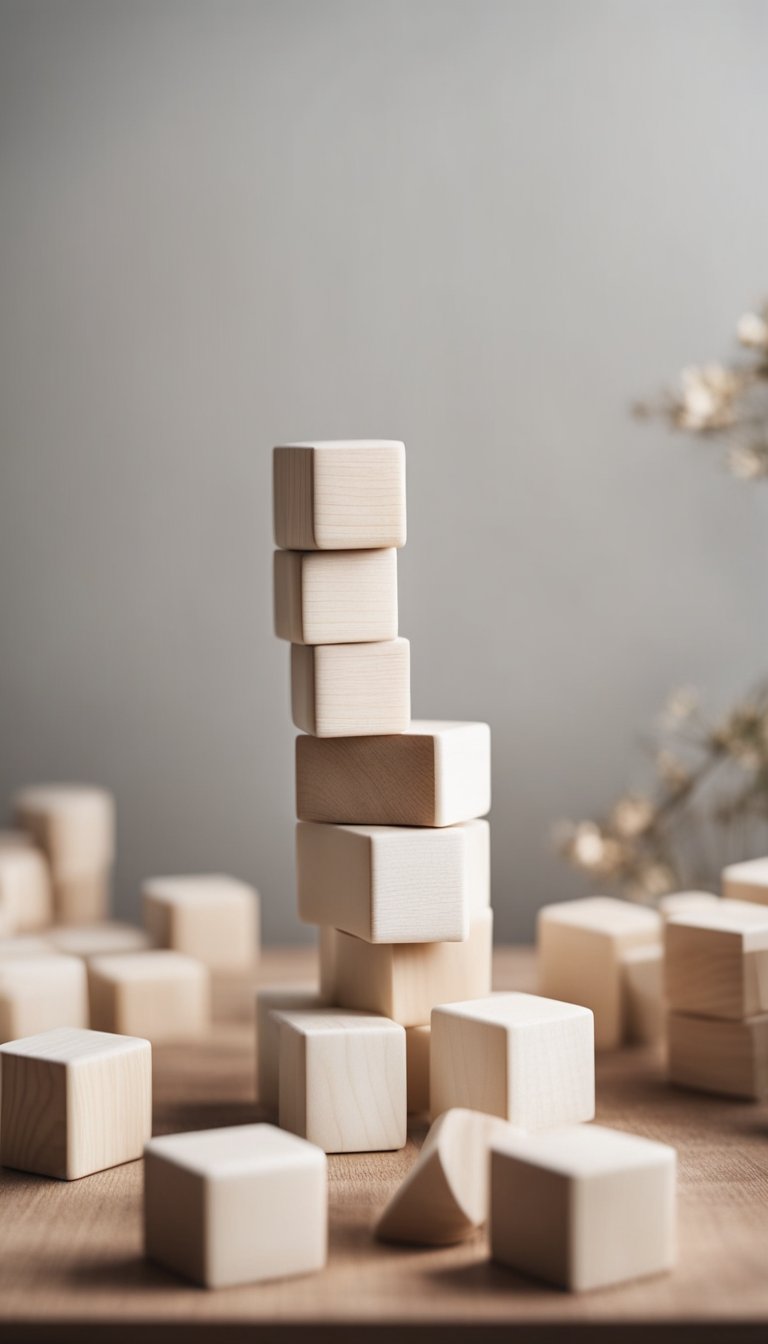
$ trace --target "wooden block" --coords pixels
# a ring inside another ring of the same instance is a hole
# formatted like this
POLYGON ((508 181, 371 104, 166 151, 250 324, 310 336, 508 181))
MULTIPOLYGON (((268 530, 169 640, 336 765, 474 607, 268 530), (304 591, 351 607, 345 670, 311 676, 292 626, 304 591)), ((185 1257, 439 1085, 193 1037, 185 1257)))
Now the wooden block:
POLYGON ((0 1163, 42 1175, 71 1180, 139 1158, 151 1133, 152 1088, 151 1049, 148 1041, 63 1027, 5 1044, 0 1050, 1 1109, 0 1114, 0 1163))
POLYGON ((56 950, 48 938, 40 935, 13 935, 5 937, 0 937, 0 960, 13 959, 24 959, 55 955, 56 950))
POLYGON ((475 915, 471 921, 469 938, 461 943, 397 944, 373 944, 341 932, 334 932, 331 955, 333 959, 333 1001, 343 1007, 380 1013, 406 1027, 429 1025, 432 1009, 438 1004, 481 997, 490 993, 493 920, 492 910, 488 909, 475 915))
POLYGON ((88 1000, 85 968, 79 959, 53 953, 48 956, 8 957, 0 961, 0 1041, 5 1042, 31 1036, 57 1028, 86 1028, 88 1024, 88 1000))
POLYGON ((251 969, 258 956, 259 924, 259 897, 254 888, 234 878, 220 875, 197 875, 193 876, 151 878, 142 887, 143 916, 145 927, 156 944, 194 957, 213 970, 236 971, 251 969))
POLYGON ((663 984, 663 950, 660 944, 627 949, 622 958, 627 1009, 627 1040, 637 1044, 657 1044, 664 1038, 665 1004, 663 984))
POLYGON ((279 1021, 273 1016, 274 1010, 310 1009, 320 1006, 321 998, 316 989, 303 986, 278 986, 259 987, 256 994, 257 1084, 257 1098, 261 1106, 272 1114, 277 1115, 279 1103, 279 1021))
POLYGON ((302 645, 346 644, 394 640, 398 633, 397 554, 394 548, 381 550, 319 552, 275 551, 273 564, 275 633, 280 638, 302 645))
POLYGON ((403 1148, 406 1141, 406 1050, 404 1029, 386 1018, 369 1014, 345 1012, 330 1007, 311 1010, 274 1012, 280 1024, 279 1069, 279 1126, 310 1140, 328 1153, 384 1151, 403 1148))
POLYGON ((488 1212, 489 1178, 489 1153, 492 1140, 503 1136, 512 1129, 505 1121, 474 1111, 457 1108, 444 1113, 432 1124, 415 1163, 385 1209, 376 1226, 376 1235, 380 1240, 413 1244, 440 1246, 455 1244, 465 1239, 487 1220, 488 1212))
POLYGON ((55 927, 49 931, 48 940, 53 947, 60 952, 83 959, 86 963, 96 956, 147 950, 152 944, 149 935, 143 930, 133 925, 116 921, 108 921, 91 925, 55 927))
POLYGON ((34 845, 0 844, 0 929, 7 933, 34 931, 51 923, 53 912, 51 884, 48 866, 43 855, 34 845))
POLYGON ((145 1253, 148 1258, 206 1287, 215 1288, 281 1278, 316 1271, 324 1267, 327 1253, 327 1162, 320 1149, 264 1123, 162 1136, 146 1143, 144 1197, 145 1253))
POLYGON ((291 645, 291 691, 293 724, 302 731, 323 738, 402 733, 410 723, 410 648, 408 639, 397 638, 387 641, 359 644, 291 645))
POLYGON ((111 901, 110 895, 111 875, 109 869, 79 876, 60 878, 54 877, 52 883, 55 918, 59 924, 80 925, 91 925, 108 920, 111 901))
POLYGON ((210 971, 200 962, 176 951, 153 950, 122 955, 94 957, 89 962, 89 982, 92 1025, 100 1030, 143 1036, 155 1043, 196 1039, 207 1032, 210 1025, 210 971))
POLYGON ((430 1098, 429 1093, 429 1071, 431 1026, 424 1025, 406 1028, 406 1069, 407 1091, 407 1110, 409 1115, 420 1115, 429 1111, 430 1098))
POLYGON ((78 878, 104 872, 111 867, 114 856, 115 821, 113 796, 105 790, 88 786, 72 785, 41 785, 22 789, 14 798, 14 813, 17 823, 30 833, 47 857, 55 880, 78 878))
POLYGON ((503 993, 472 1001, 435 1007, 432 1014, 430 1074, 431 1110, 433 1118, 454 1107, 464 1107, 500 1117, 531 1131, 593 1119, 595 1106, 593 1018, 589 1009, 524 993, 503 993))
POLYGON ((768 901, 768 858, 760 858, 730 865, 723 870, 722 877, 723 896, 727 899, 732 899, 766 905, 768 901))
POLYGON ((339 937, 336 930, 328 926, 321 926, 318 930, 319 988, 320 999, 326 1004, 333 1004, 337 1001, 335 995, 336 981, 336 950, 339 937))
POLYGON ((723 1020, 671 1012, 667 1019, 668 1076, 673 1083, 697 1090, 753 1100, 768 1100, 768 1013, 739 1020, 723 1020))
POLYGON ((714 907, 668 920, 665 930, 665 989, 668 1005, 672 1011, 713 1017, 735 1019, 748 1017, 768 1011, 768 909, 751 903, 729 900, 720 902, 714 907))
POLYGON ((12 848, 39 849, 29 832, 20 828, 0 828, 0 849, 5 849, 12 848))
POLYGON ((593 897, 545 906, 539 913, 537 929, 538 990, 541 994, 588 1007, 594 1012, 596 1049, 618 1048, 626 1037, 627 1011, 621 957, 631 947, 658 943, 661 935, 661 919, 656 911, 614 898, 593 897))
POLYGON ((406 540, 405 453, 403 442, 371 440, 300 443, 276 447, 273 456, 274 529, 276 544, 281 548, 300 551, 364 549, 402 547, 406 540))
POLYGON ((297 816, 302 820, 327 823, 441 827, 483 816, 490 809, 490 730, 487 724, 464 722, 412 721, 401 734, 360 737, 318 738, 306 735, 296 739, 296 776, 297 816))
POLYGON ((580 1125, 545 1134, 513 1135, 493 1141, 491 1154, 490 1247, 493 1260, 571 1291, 586 1291, 672 1269, 676 1252, 676 1152, 669 1146, 597 1125, 580 1125))
POLYGON ((720 898, 710 892, 698 891, 683 891, 685 892, 670 893, 659 900, 658 909, 663 921, 673 917, 711 908, 717 904, 720 898))

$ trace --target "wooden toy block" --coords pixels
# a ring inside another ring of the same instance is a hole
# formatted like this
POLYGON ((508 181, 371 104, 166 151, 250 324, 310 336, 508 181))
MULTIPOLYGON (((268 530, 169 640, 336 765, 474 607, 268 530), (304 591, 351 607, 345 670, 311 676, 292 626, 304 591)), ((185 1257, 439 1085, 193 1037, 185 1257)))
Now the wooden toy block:
POLYGON ((667 1062, 670 1081, 687 1088, 753 1100, 768 1100, 768 1013, 739 1020, 723 1020, 672 1012, 667 1017, 667 1062))
POLYGON ((420 1115, 429 1111, 429 1068, 431 1028, 426 1025, 406 1028, 406 1058, 407 1110, 409 1115, 420 1115))
POLYGON ((100 1030, 143 1036, 155 1043, 198 1038, 206 1033, 210 1025, 210 971, 201 962, 173 950, 152 950, 121 955, 94 957, 89 961, 89 983, 92 1025, 100 1030))
POLYGON ((296 551, 399 548, 406 542, 405 453, 403 442, 376 440, 299 443, 274 448, 273 458, 274 526, 276 544, 282 548, 296 551))
POLYGON ((55 955, 56 950, 47 936, 31 935, 15 935, 0 937, 0 960, 15 959, 24 959, 55 955))
POLYGON ((128 953, 146 950, 152 946, 150 937, 144 930, 132 925, 115 921, 107 921, 91 925, 64 926, 51 929, 48 938, 51 945, 60 952, 79 957, 88 963, 93 957, 121 953, 128 953))
POLYGON ((444 1247, 464 1240, 486 1221, 488 1214, 489 1152, 492 1141, 505 1135, 512 1127, 500 1119, 474 1111, 457 1108, 444 1113, 432 1124, 415 1163, 385 1209, 376 1226, 376 1234, 379 1240, 444 1247))
POLYGON ((485 723, 422 721, 411 722, 401 734, 360 737, 319 738, 301 735, 296 741, 296 772, 297 816, 303 820, 327 823, 366 824, 396 826, 441 827, 483 816, 490 809, 490 729, 485 723))
POLYGON ((48 866, 43 854, 33 845, 11 844, 0 845, 0 926, 6 933, 34 931, 52 923, 53 907, 51 884, 48 866))
POLYGON ((394 640, 398 633, 397 551, 391 548, 383 550, 319 552, 277 551, 274 555, 273 573, 274 591, 274 622, 276 635, 295 644, 312 645, 346 644, 394 640))
POLYGON ((183 953, 205 963, 211 970, 236 971, 251 969, 257 959, 259 935, 259 897, 254 888, 232 877, 216 875, 153 878, 144 883, 142 890, 143 914, 145 927, 157 945, 183 953))
POLYGON ((501 993, 477 1000, 434 1007, 431 1017, 430 1089, 432 1118, 454 1107, 464 1107, 501 1117, 524 1129, 539 1130, 593 1119, 595 1106, 594 1065, 594 1037, 592 1013, 584 1007, 523 993, 501 993))
POLYGON ((625 983, 625 995, 627 1007, 627 1039, 631 1042, 641 1044, 655 1044, 661 1041, 664 1033, 665 1005, 663 985, 663 949, 659 944, 627 949, 622 961, 625 983))
POLYGON ((617 1048, 625 1038, 627 1013, 621 957, 631 947, 658 943, 661 935, 661 921, 656 911, 613 898, 593 897, 550 905, 540 910, 537 924, 538 990, 543 995, 582 1005, 591 1009, 595 1020, 595 1044, 598 1049, 617 1048))
POLYGON ((324 1154, 313 1145, 267 1124, 253 1124, 163 1136, 150 1140, 145 1149, 144 1186, 145 1253, 149 1259, 210 1289, 311 1273, 324 1267, 327 1253, 327 1162, 324 1154))
POLYGON ((257 1100, 270 1113, 277 1114, 279 1103, 279 1022, 273 1014, 275 1010, 311 1009, 320 1006, 322 999, 315 988, 299 986, 278 986, 261 987, 256 994, 257 1088, 257 1100))
POLYGON ((710 1017, 735 1019, 748 1017, 768 1011, 768 909, 752 903, 729 900, 692 914, 669 919, 665 928, 665 989, 668 1006, 675 1012, 698 1014, 710 1017))
POLYGON ((279 1126, 305 1138, 329 1153, 382 1151, 402 1148, 406 1141, 406 1050, 404 1029, 383 1017, 328 1008, 274 1012, 280 1024, 279 1067, 279 1126))
POLYGON ((3 1165, 71 1181, 107 1168, 138 1159, 151 1132, 152 1085, 150 1044, 145 1040, 61 1027, 12 1042, 0 1048, 0 1161, 3 1165))
POLYGON ((333 959, 333 1001, 343 1007, 380 1013, 406 1027, 429 1025, 431 1012, 435 1005, 489 995, 491 986, 493 915, 489 908, 473 916, 468 939, 461 943, 391 944, 373 944, 342 932, 335 932, 331 955, 333 959))
POLYGON ((47 857, 55 880, 78 878, 104 872, 110 868, 114 857, 114 800, 106 790, 80 785, 42 785, 23 789, 15 796, 14 809, 16 821, 30 833, 47 857))
POLYGON ((336 1000, 335 992, 336 984, 336 950, 339 937, 336 930, 329 926, 321 926, 318 930, 319 990, 320 999, 326 1004, 334 1004, 336 1000))
POLYGON ((732 864, 724 868, 722 876, 723 896, 727 899, 735 899, 764 905, 768 905, 768 858, 759 858, 754 860, 732 864))
POLYGON ((52 883, 54 908, 56 920, 61 924, 79 925, 84 924, 90 925, 107 920, 109 914, 111 877, 109 870, 74 877, 54 878, 52 883))
POLYGON ((686 891, 669 894, 661 898, 658 905, 659 914, 664 922, 670 918, 680 915, 684 915, 704 909, 708 909, 718 904, 720 898, 710 892, 698 891, 686 891))
POLYGON ((291 691, 293 724, 303 732, 323 738, 399 733, 406 729, 410 721, 410 648, 408 639, 399 638, 373 643, 332 644, 315 646, 291 644, 291 691))
POLYGON ((34 849, 38 848, 32 836, 26 830, 19 828, 0 828, 0 849, 16 848, 34 849))
POLYGON ((676 1252, 676 1152, 669 1146, 597 1125, 580 1125, 545 1134, 516 1134, 493 1140, 491 1152, 490 1241, 491 1257, 501 1264, 572 1291, 587 1291, 672 1269, 676 1252))
POLYGON ((78 958, 52 953, 48 956, 8 957, 0 961, 0 1041, 6 1042, 28 1037, 57 1028, 86 1028, 88 1024, 88 1000, 85 968, 78 958))

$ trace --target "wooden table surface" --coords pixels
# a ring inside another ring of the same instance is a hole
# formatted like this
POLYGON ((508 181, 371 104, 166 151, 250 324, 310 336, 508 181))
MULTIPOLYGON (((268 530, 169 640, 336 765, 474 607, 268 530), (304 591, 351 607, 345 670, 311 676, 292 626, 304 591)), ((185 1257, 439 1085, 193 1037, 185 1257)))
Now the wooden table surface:
MULTIPOLYGON (((143 1261, 141 1239, 142 1163, 133 1163, 69 1183, 0 1170, 0 1336, 5 1339, 36 1340, 247 1341, 410 1341, 524 1340, 544 1344, 554 1341, 669 1339, 694 1344, 768 1340, 768 1118, 763 1107, 686 1094, 665 1084, 660 1060, 652 1051, 637 1049, 598 1057, 598 1120, 672 1144, 679 1150, 679 1265, 672 1274, 579 1297, 548 1289, 489 1263, 484 1234, 458 1247, 437 1250, 384 1247, 373 1241, 370 1226, 412 1162, 427 1126, 416 1125, 404 1152, 330 1157, 330 1259, 325 1273, 266 1285, 211 1291, 200 1290, 143 1261)), ((254 1031, 248 1015, 252 989, 241 982, 217 988, 217 1023, 207 1041, 155 1050, 155 1134, 247 1122, 262 1118, 254 1101, 254 1031)), ((314 976, 314 953, 298 949, 265 953, 259 972, 260 983, 295 982, 314 976)), ((501 949, 496 953, 495 988, 532 988, 533 960, 530 950, 501 949)))

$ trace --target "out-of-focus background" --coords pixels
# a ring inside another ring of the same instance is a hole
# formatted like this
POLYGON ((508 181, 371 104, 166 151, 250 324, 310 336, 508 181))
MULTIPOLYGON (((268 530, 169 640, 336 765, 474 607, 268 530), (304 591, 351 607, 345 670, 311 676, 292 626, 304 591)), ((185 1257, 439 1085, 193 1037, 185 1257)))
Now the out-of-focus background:
POLYGON ((757 0, 183 0, 16 0, 0 5, 0 795, 25 782, 79 778, 115 789, 119 812, 118 909, 135 913, 139 880, 148 873, 223 869, 258 882, 268 940, 301 938, 293 896, 293 731, 289 717, 288 648, 271 635, 270 445, 300 437, 403 437, 408 451, 409 542, 400 562, 401 632, 411 638, 415 715, 489 720, 494 739, 493 867, 498 937, 529 937, 536 906, 585 889, 552 852, 550 827, 559 817, 590 815, 633 780, 638 739, 672 686, 694 680, 717 701, 741 692, 764 670, 768 501, 761 488, 736 482, 702 449, 632 420, 627 408, 689 361, 721 355, 739 313, 765 296, 768 202, 762 129, 768 117, 768 6, 757 0))

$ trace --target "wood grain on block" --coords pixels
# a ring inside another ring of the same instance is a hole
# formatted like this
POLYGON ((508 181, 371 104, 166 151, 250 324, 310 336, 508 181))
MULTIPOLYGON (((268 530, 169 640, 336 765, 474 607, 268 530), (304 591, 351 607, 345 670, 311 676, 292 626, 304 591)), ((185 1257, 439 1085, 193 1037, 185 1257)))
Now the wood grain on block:
POLYGON ((144 1174, 144 1226, 146 1257, 210 1289, 315 1272, 325 1266, 327 1251, 327 1161, 319 1148, 267 1124, 253 1124, 162 1136, 146 1143, 144 1174))
POLYGON ((274 622, 276 636, 295 644, 312 645, 340 644, 395 640, 398 632, 397 551, 391 548, 383 550, 320 552, 275 551, 273 564, 274 622))
POLYGON ((429 1091, 429 1070, 431 1029, 428 1025, 406 1027, 406 1066, 407 1088, 407 1109, 409 1115, 420 1115, 429 1111, 430 1100, 429 1091))
POLYGON ((274 529, 277 546, 296 551, 399 548, 406 542, 405 452, 403 442, 380 440, 301 443, 275 447, 273 457, 274 529))
POLYGON ((663 921, 678 915, 684 915, 704 909, 708 909, 718 904, 720 898, 710 892, 693 890, 671 893, 660 898, 658 905, 659 913, 663 921))
POLYGON ((89 982, 92 1025, 101 1030, 145 1037, 155 1043, 196 1039, 208 1032, 211 1015, 210 972, 201 962, 178 952, 166 950, 151 951, 95 957, 89 961, 89 982))
POLYGON ((115 834, 115 811, 113 796, 103 789, 81 785, 41 785, 21 789, 14 798, 14 813, 17 823, 30 833, 47 857, 55 880, 75 878, 101 872, 111 867, 114 856, 115 834))
POLYGON ((733 1019, 742 1018, 768 1011, 768 909, 752 903, 729 900, 698 912, 668 919, 665 929, 665 989, 668 1005, 672 1011, 733 1019))
POLYGON ((657 912, 625 901, 606 897, 593 897, 550 905, 540 910, 537 927, 538 985, 540 994, 589 1007, 595 1015, 595 1047, 602 1049, 616 1048, 624 1041, 627 1025, 627 1007, 621 957, 631 947, 658 943, 661 936, 661 921, 657 912))
POLYGON ((52 883, 55 920, 62 924, 78 925, 98 923, 108 918, 110 907, 111 875, 110 870, 100 870, 92 873, 69 877, 54 877, 52 883))
POLYGON ((62 1027, 21 1039, 0 1048, 0 1161, 4 1165, 69 1180, 140 1158, 151 1131, 152 1094, 151 1047, 146 1040, 62 1027))
POLYGON ((57 950, 68 955, 80 957, 87 962, 93 957, 119 953, 127 953, 146 950, 151 947, 151 940, 146 931, 133 925, 116 921, 108 921, 91 925, 57 927, 50 930, 48 937, 50 944, 57 950))
POLYGON ((768 858, 759 858, 754 860, 732 864, 724 869, 722 875, 723 896, 727 899, 734 899, 768 905, 768 858))
POLYGON ((670 1081, 684 1087, 712 1093, 754 1100, 768 1100, 768 1013, 739 1020, 717 1019, 672 1012, 667 1017, 667 1066, 670 1081))
POLYGON ((194 957, 214 970, 235 971, 251 969, 258 956, 260 907, 258 894, 253 887, 232 877, 219 874, 151 878, 142 885, 143 924, 156 944, 194 957))
POLYGON ((274 1010, 304 1009, 320 1006, 321 1000, 318 990, 308 986, 270 986, 257 989, 256 999, 257 1098, 260 1104, 270 1112, 277 1114, 279 1103, 279 1021, 273 1016, 274 1010))
POLYGON ((49 870, 47 862, 41 851, 34 846, 10 843, 0 846, 0 930, 7 934, 28 932, 45 927, 51 923, 53 915, 53 902, 49 870))
POLYGON ((673 1268, 676 1254, 676 1154, 673 1148, 641 1137, 595 1125, 580 1125, 545 1134, 517 1134, 494 1140, 491 1153, 490 1244, 492 1259, 513 1269, 572 1291, 585 1291, 655 1274, 673 1268))
POLYGON ((371 643, 308 646, 293 644, 291 648, 291 683, 292 717, 295 726, 306 733, 325 738, 402 733, 410 723, 410 648, 408 640, 399 637, 393 640, 371 643))
POLYGON ((587 1008, 524 993, 493 994, 483 999, 435 1007, 431 1017, 430 1089, 432 1118, 454 1107, 464 1107, 500 1117, 528 1130, 544 1129, 593 1119, 595 1106, 593 1017, 587 1008))
POLYGON ((0 961, 0 1041, 6 1042, 34 1035, 59 1027, 84 1028, 88 1027, 88 999, 85 967, 79 959, 53 953, 49 956, 8 957, 0 961))
POLYGON ((627 1009, 627 1037, 630 1042, 642 1044, 656 1044, 663 1038, 665 1015, 663 952, 661 945, 650 945, 627 949, 622 959, 627 1009))
POLYGON ((321 738, 301 736, 296 739, 296 780, 298 818, 314 822, 442 827, 482 816, 490 810, 490 728, 483 723, 413 720, 402 733, 376 736, 321 738))
POLYGON ((493 925, 493 912, 487 909, 472 917, 469 938, 461 943, 373 944, 342 932, 333 931, 321 944, 321 966, 327 958, 333 963, 333 1001, 343 1007, 380 1013, 406 1027, 429 1025, 432 1009, 438 1004, 482 997, 490 993, 493 925))
POLYGON ((378 1220, 375 1233, 380 1240, 435 1246, 456 1244, 469 1236, 487 1220, 489 1196, 489 1154, 491 1143, 513 1129, 506 1121, 475 1111, 457 1108, 444 1113, 432 1124, 415 1163, 378 1220))
POLYGON ((274 1012, 280 1023, 279 1072, 279 1126, 310 1140, 328 1153, 383 1151, 403 1148, 406 1141, 406 1050, 404 1029, 384 1017, 329 1008, 274 1012))

